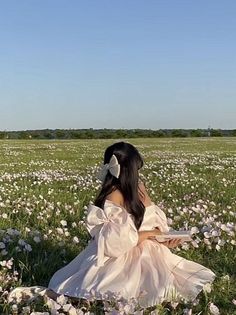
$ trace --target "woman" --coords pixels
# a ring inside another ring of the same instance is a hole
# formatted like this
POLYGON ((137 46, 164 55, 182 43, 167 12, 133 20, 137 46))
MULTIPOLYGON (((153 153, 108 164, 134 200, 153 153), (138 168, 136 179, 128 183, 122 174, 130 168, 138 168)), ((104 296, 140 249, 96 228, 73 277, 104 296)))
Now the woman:
POLYGON ((148 307, 166 301, 171 301, 178 297, 190 300, 195 299, 206 283, 211 283, 216 275, 209 269, 199 264, 172 253, 170 249, 182 243, 179 239, 163 243, 158 242, 155 236, 169 231, 166 215, 149 197, 144 185, 139 179, 139 171, 144 165, 143 159, 137 149, 129 143, 121 141, 113 144, 106 149, 104 155, 104 164, 98 176, 102 183, 101 189, 93 204, 89 204, 86 226, 92 238, 87 247, 67 265, 55 272, 48 285, 48 295, 53 296, 62 294, 77 298, 89 298, 94 295, 97 299, 109 299, 111 295, 120 294, 124 299, 136 298, 141 306, 148 307))

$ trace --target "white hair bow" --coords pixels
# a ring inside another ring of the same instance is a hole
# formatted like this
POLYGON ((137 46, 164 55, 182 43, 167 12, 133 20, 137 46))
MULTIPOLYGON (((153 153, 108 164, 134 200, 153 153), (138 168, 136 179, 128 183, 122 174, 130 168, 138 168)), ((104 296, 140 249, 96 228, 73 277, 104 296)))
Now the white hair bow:
POLYGON ((104 164, 100 170, 97 176, 97 178, 101 180, 102 181, 104 181, 105 178, 108 171, 108 169, 110 173, 117 178, 119 177, 120 173, 120 164, 119 164, 117 159, 115 155, 113 154, 110 159, 109 163, 104 164))

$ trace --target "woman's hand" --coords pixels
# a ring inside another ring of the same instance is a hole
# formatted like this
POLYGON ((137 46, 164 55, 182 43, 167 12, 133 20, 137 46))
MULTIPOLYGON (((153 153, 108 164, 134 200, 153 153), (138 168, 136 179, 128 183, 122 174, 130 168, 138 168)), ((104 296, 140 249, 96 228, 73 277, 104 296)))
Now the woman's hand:
POLYGON ((160 228, 156 228, 152 230, 140 231, 138 232, 139 236, 139 239, 138 244, 147 239, 155 239, 155 236, 163 233, 158 229, 160 228))
POLYGON ((180 239, 170 239, 170 240, 163 242, 159 242, 162 244, 168 247, 168 248, 172 248, 176 247, 180 244, 182 244, 182 240, 180 239))

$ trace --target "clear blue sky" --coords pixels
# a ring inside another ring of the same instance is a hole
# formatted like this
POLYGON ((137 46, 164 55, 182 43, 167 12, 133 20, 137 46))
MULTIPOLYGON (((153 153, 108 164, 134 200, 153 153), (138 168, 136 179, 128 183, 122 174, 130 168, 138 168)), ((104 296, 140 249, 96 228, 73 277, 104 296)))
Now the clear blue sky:
POLYGON ((209 125, 213 128, 236 129, 236 0, 93 0, 2 0, 0 5, 0 130, 17 130, 55 128, 144 128, 152 129, 167 128, 205 128, 209 125))

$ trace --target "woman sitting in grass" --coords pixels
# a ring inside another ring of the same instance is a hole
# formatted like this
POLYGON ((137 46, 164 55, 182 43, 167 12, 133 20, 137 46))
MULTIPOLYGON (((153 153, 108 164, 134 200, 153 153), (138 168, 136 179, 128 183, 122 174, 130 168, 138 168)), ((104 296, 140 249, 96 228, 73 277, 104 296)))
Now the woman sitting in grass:
POLYGON ((84 250, 67 265, 55 272, 49 282, 47 294, 52 297, 63 294, 70 297, 88 299, 92 296, 100 300, 108 298, 111 294, 120 295, 125 299, 136 298, 141 306, 146 307, 152 306, 165 301, 172 301, 178 298, 189 300, 194 300, 205 284, 213 282, 215 275, 211 270, 195 262, 191 261, 172 253, 170 249, 175 247, 182 243, 181 239, 173 239, 163 242, 158 241, 156 236, 169 231, 166 215, 159 207, 152 202, 142 182, 139 178, 139 171, 144 165, 143 159, 137 149, 131 144, 124 142, 118 142, 111 145, 105 150, 104 159, 104 165, 98 175, 102 182, 101 189, 93 204, 89 204, 86 225, 92 239, 84 250))

